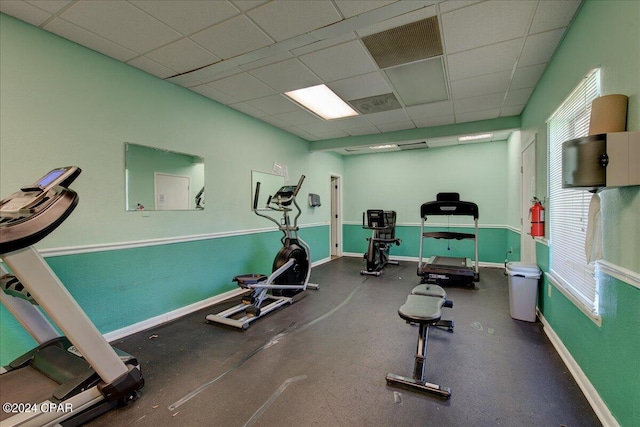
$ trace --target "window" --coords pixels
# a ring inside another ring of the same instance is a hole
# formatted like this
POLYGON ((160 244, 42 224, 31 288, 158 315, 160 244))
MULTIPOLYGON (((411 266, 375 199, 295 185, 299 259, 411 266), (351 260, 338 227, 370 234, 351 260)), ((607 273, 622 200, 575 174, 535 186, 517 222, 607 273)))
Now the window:
POLYGON ((550 273, 556 284, 568 292, 570 297, 584 311, 591 315, 598 315, 598 296, 593 264, 587 264, 585 252, 585 240, 587 229, 588 209, 592 194, 585 190, 562 189, 562 143, 568 140, 588 135, 592 100, 600 95, 600 70, 595 68, 586 76, 552 116, 547 120, 549 155, 549 188, 550 202, 549 206, 550 246, 550 273))

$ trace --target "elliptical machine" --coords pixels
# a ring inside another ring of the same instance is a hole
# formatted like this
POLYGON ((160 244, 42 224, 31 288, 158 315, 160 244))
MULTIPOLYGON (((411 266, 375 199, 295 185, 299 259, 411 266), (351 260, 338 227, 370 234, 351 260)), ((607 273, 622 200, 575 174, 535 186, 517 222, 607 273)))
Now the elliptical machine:
POLYGON ((367 268, 360 271, 360 275, 371 275, 380 276, 382 271, 387 264, 398 265, 398 261, 389 261, 389 254, 390 248, 393 244, 400 245, 402 240, 395 238, 395 233, 396 211, 371 210, 367 210, 365 224, 365 213, 363 213, 363 228, 372 230, 372 236, 366 239, 369 243, 367 252, 364 254, 365 266, 367 268))
POLYGON ((308 283, 311 271, 310 248, 298 235, 299 228, 297 222, 301 214, 301 209, 295 199, 306 176, 302 175, 296 186, 283 186, 274 195, 269 197, 265 208, 258 208, 260 181, 256 185, 253 206, 254 213, 273 222, 283 234, 281 241, 283 246, 276 255, 272 268, 272 272, 269 276, 251 273, 236 276, 232 279, 240 287, 251 291, 249 295, 243 296, 241 303, 219 313, 206 316, 206 320, 239 328, 246 330, 251 322, 286 304, 293 304, 293 296, 303 291, 308 287, 312 289, 318 289, 319 285, 308 283), (282 212, 282 218, 281 222, 265 212, 282 212), (292 224, 289 213, 293 210, 291 205, 295 206, 297 211, 292 224), (231 317, 240 314, 239 318, 231 317))

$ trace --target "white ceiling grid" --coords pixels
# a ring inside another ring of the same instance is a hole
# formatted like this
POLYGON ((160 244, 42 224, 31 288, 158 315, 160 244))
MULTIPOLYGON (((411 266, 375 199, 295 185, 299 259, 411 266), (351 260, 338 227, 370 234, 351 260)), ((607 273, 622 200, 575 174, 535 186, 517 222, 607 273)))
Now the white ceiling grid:
MULTIPOLYGON (((437 1, 415 0, 392 1, 336 0, 295 1, 104 0, 0 0, 0 11, 177 84, 311 141, 476 121, 520 114, 580 5, 580 0, 482 1, 437 1), (408 107, 383 71, 376 63, 360 38, 437 15, 443 46, 443 60, 448 100, 408 107), (323 83, 347 101, 390 93, 395 93, 401 108, 326 122, 282 96, 284 92, 323 83)), ((458 143, 456 138, 434 141, 432 146, 458 143)), ((497 133, 496 138, 507 138, 509 133, 497 133)), ((355 152, 339 149, 344 154, 355 152)))

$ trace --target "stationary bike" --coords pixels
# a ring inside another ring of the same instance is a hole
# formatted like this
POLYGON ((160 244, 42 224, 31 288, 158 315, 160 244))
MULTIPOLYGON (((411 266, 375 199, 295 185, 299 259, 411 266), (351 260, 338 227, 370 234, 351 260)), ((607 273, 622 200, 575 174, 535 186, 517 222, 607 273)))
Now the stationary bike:
POLYGON ((387 264, 398 265, 398 261, 389 261, 389 253, 390 247, 394 244, 399 246, 402 240, 395 238, 395 233, 396 211, 371 210, 367 210, 365 224, 365 213, 363 213, 363 228, 372 230, 372 236, 366 239, 369 243, 367 252, 364 255, 366 269, 360 271, 360 275, 371 275, 380 276, 383 269, 387 264))
POLYGON ((274 195, 269 197, 265 208, 258 208, 260 181, 256 185, 253 206, 254 213, 273 222, 283 234, 281 241, 283 246, 276 255, 272 268, 272 272, 269 276, 254 273, 235 276, 233 279, 239 287, 250 290, 250 294, 242 297, 241 303, 220 313, 206 316, 207 321, 215 322, 244 329, 248 328, 251 322, 286 304, 293 304, 293 296, 303 291, 307 288, 318 289, 319 285, 307 283, 311 272, 310 248, 298 235, 299 228, 297 222, 301 214, 301 209, 295 199, 306 176, 302 175, 296 186, 282 186, 274 195), (283 215, 281 222, 265 212, 279 212, 283 215), (294 205, 297 211, 292 223, 289 215, 294 205), (231 317, 240 314, 239 318, 231 317))

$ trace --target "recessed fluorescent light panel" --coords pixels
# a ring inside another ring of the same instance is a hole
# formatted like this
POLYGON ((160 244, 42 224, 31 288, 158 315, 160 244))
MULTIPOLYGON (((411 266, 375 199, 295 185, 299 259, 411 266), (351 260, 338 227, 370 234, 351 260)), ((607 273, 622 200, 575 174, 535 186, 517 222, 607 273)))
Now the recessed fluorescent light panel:
POLYGON ((459 142, 467 142, 476 141, 484 139, 488 139, 493 137, 493 133, 486 133, 484 134, 480 134, 463 136, 458 138, 459 142))
POLYGON ((284 93, 290 98, 299 104, 326 120, 330 120, 335 119, 354 116, 359 114, 340 98, 324 84, 284 93))
POLYGON ((407 106, 419 105, 448 99, 447 88, 444 73, 442 58, 441 57, 403 65, 385 70, 387 76, 403 102, 407 106))
POLYGON ((368 147, 371 149, 376 150, 388 149, 397 148, 397 145, 395 144, 384 144, 380 145, 377 145, 368 147))

